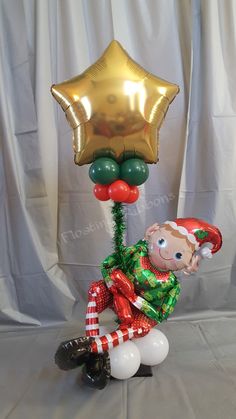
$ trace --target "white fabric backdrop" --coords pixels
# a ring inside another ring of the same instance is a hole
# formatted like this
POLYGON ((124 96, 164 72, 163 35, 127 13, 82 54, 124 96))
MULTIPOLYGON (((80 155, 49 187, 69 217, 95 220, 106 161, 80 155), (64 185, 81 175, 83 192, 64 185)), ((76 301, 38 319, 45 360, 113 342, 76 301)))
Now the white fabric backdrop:
POLYGON ((151 72, 180 86, 181 92, 171 106, 160 133, 160 162, 151 168, 151 174, 143 189, 138 204, 128 208, 127 242, 132 243, 142 237, 146 227, 151 223, 181 216, 196 216, 218 225, 223 234, 224 246, 211 262, 204 262, 198 275, 182 280, 182 295, 174 314, 176 318, 193 318, 235 314, 236 292, 235 266, 236 244, 236 206, 235 202, 236 156, 236 95, 236 37, 235 33, 236 1, 232 0, 96 0, 0 0, 0 78, 1 146, 0 153, 1 187, 1 224, 0 320, 4 328, 14 324, 35 325, 53 323, 79 316, 83 307, 89 282, 100 278, 99 264, 111 251, 110 203, 100 203, 93 198, 87 167, 78 168, 73 162, 71 131, 63 113, 50 94, 50 86, 82 72, 98 58, 112 39, 118 39, 134 59, 151 72))

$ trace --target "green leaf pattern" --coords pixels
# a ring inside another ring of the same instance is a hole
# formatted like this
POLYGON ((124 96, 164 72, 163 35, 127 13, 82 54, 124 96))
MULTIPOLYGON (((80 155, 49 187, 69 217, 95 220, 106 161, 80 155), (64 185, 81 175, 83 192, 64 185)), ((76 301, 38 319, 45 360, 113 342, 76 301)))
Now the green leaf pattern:
MULTIPOLYGON (((140 257, 148 257, 148 252, 147 241, 141 240, 135 245, 128 247, 124 247, 123 252, 123 264, 125 268, 124 272, 131 281, 137 283, 136 293, 141 295, 144 299, 141 309, 142 312, 152 319, 159 323, 166 319, 173 311, 179 296, 180 290, 180 286, 175 275, 170 270, 169 275, 165 281, 162 280, 163 276, 161 272, 159 276, 148 269, 145 269, 141 266, 140 257)), ((115 267, 117 267, 117 258, 115 253, 107 257, 103 262, 101 267, 101 271, 104 278, 105 282, 109 283, 111 281, 110 274, 115 267)))

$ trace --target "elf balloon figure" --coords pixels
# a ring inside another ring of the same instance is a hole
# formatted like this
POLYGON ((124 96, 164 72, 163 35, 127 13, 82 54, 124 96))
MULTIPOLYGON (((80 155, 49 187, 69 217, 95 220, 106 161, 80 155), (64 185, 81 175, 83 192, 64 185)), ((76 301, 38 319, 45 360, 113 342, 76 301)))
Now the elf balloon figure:
POLYGON ((74 368, 85 363, 84 373, 84 381, 88 383, 96 381, 96 385, 100 388, 104 387, 109 377, 109 365, 108 350, 130 339, 144 336, 156 325, 167 319, 174 309, 180 293, 180 285, 173 271, 182 271, 188 274, 198 271, 200 259, 209 258, 221 248, 222 242, 222 237, 218 228, 202 220, 194 218, 179 218, 174 221, 166 221, 163 225, 155 224, 148 228, 144 239, 129 247, 122 246, 121 256, 122 260, 121 264, 117 253, 110 255, 103 261, 101 270, 104 279, 92 284, 89 290, 86 317, 86 337, 81 337, 62 343, 59 347, 55 357, 57 365, 62 369, 66 370, 74 368), (111 333, 99 337, 99 323, 98 314, 110 306, 116 313, 120 323, 118 329, 111 333), (123 270, 116 268, 122 266, 123 270))

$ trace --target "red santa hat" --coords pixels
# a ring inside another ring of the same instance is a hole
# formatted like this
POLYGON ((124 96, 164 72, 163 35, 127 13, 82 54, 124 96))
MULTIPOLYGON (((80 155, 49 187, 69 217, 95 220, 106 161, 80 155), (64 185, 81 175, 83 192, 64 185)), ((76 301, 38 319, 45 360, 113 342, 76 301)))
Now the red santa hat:
POLYGON ((200 255, 204 258, 208 258, 212 257, 212 254, 217 252, 221 248, 222 244, 222 237, 221 233, 218 228, 202 220, 194 218, 178 218, 173 221, 168 221, 164 223, 170 225, 173 229, 178 231, 181 234, 187 237, 188 240, 195 246, 195 250, 199 250, 200 255), (206 243, 212 245, 211 249, 207 246, 201 247, 206 243))

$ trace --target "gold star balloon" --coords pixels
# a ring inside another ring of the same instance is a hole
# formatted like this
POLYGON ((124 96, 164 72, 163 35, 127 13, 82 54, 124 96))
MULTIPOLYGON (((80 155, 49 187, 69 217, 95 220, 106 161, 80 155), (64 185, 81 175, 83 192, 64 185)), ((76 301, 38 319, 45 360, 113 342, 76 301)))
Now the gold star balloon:
POLYGON ((75 163, 81 165, 93 162, 98 157, 109 156, 120 162, 128 158, 137 157, 142 159, 147 163, 155 163, 158 159, 158 136, 159 130, 169 106, 179 91, 178 86, 150 74, 134 61, 130 57, 120 44, 116 41, 112 41, 103 54, 96 62, 80 75, 53 86, 51 90, 53 95, 63 109, 70 124, 73 129, 73 144, 75 155, 75 163))

